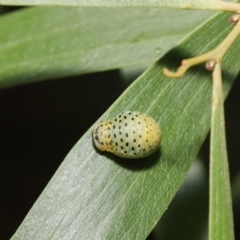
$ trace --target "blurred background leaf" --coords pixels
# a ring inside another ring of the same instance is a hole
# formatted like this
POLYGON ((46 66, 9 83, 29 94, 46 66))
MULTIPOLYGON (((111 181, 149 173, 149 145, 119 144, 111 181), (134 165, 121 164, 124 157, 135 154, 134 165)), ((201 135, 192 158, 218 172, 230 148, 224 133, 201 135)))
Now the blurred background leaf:
POLYGON ((0 47, 1 51, 0 60, 0 87, 6 87, 43 80, 76 75, 86 73, 139 65, 149 65, 155 61, 178 42, 187 34, 199 24, 212 14, 211 12, 190 11, 165 10, 153 9, 128 9, 86 8, 40 7, 38 8, 30 8, 3 15, 0 19, 0 47))
POLYGON ((72 0, 16 0, 0 0, 0 3, 6 5, 53 5, 76 6, 86 6, 90 7, 94 6, 103 7, 159 7, 169 8, 192 9, 218 9, 219 11, 219 6, 221 1, 211 0, 185 0, 184 2, 181 0, 154 0, 150 1, 144 0, 133 0, 135 1, 123 0, 118 1, 110 0, 72 0))

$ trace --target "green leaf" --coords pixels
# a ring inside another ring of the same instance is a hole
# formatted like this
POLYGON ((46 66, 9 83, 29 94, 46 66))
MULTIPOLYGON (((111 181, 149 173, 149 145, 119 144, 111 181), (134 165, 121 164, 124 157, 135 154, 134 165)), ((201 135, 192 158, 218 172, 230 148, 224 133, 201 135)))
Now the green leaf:
POLYGON ((93 7, 91 6, 106 7, 155 7, 168 8, 173 7, 171 8, 190 9, 203 9, 222 10, 222 6, 227 4, 222 1, 216 0, 183 0, 185 1, 179 0, 153 0, 149 1, 145 0, 136 0, 132 1, 128 0, 117 0, 119 1, 113 0, 33 0, 0 0, 0 4, 13 5, 55 5, 78 6, 88 6, 93 7))
POLYGON ((210 201, 209 224, 209 240, 216 240, 214 239, 223 240, 234 240, 233 225, 232 202, 231 198, 230 183, 226 143, 225 130, 224 110, 223 103, 224 103, 222 85, 221 71, 221 67, 220 63, 217 63, 214 70, 213 75, 212 109, 211 126, 210 161, 210 201))
MULTIPOLYGON (((210 124, 210 112, 212 83, 211 76, 202 66, 191 69, 184 78, 177 80, 169 79, 162 75, 162 69, 166 66, 173 68, 177 67, 181 59, 205 52, 215 47, 228 33, 232 27, 228 21, 229 14, 221 13, 207 22, 186 38, 181 44, 171 51, 135 81, 120 97, 100 119, 106 119, 125 110, 132 110, 145 112, 154 117, 161 127, 162 131, 162 140, 160 150, 147 158, 139 160, 133 160, 121 159, 110 154, 98 152, 92 145, 91 127, 69 153, 60 167, 35 204, 12 239, 22 239, 26 240, 39 239, 145 239, 165 211, 177 191, 196 156, 209 130, 210 124)), ((240 68, 240 60, 238 56, 240 49, 240 41, 237 41, 227 55, 223 63, 224 79, 228 79, 224 85, 225 96, 228 93, 240 68)))
POLYGON ((209 12, 168 10, 162 11, 155 9, 112 9, 82 8, 43 7, 39 8, 30 8, 6 15, 0 18, 0 47, 1 51, 0 58, 0 87, 6 87, 43 80, 62 77, 91 72, 128 66, 153 63, 195 27, 210 15, 209 12))

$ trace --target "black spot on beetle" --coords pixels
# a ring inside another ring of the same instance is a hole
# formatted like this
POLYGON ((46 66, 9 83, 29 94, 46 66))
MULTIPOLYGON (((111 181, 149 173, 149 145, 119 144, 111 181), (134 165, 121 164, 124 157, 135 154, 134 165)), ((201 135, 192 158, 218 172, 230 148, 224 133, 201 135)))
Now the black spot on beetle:
POLYGON ((99 142, 99 138, 96 134, 95 139, 95 140, 99 142))

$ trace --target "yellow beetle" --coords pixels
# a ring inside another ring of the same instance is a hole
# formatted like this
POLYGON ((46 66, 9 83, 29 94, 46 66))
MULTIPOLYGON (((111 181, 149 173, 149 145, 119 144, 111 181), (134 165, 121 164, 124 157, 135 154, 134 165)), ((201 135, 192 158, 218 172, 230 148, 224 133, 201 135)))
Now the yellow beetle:
POLYGON ((103 121, 96 125, 93 131, 93 140, 95 145, 99 150, 104 151, 110 152, 120 157, 127 158, 143 158, 151 154, 158 148, 160 144, 161 134, 160 128, 154 119, 144 113, 131 111, 126 111, 110 119, 103 121))

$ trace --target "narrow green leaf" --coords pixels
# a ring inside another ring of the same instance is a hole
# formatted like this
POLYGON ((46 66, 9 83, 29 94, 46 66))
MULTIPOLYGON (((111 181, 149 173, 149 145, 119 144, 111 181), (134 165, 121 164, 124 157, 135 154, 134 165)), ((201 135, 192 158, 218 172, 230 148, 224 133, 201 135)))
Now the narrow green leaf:
POLYGON ((217 63, 214 70, 213 75, 212 111, 211 129, 210 158, 210 200, 209 223, 209 240, 234 240, 233 225, 232 204, 230 186, 230 181, 229 174, 227 153, 225 131, 224 109, 223 104, 224 101, 223 94, 221 72, 221 67, 220 63, 217 63))
POLYGON ((0 87, 6 87, 43 80, 109 69, 119 68, 127 66, 153 63, 195 27, 210 16, 210 12, 165 10, 161 11, 157 9, 112 9, 86 8, 41 7, 37 8, 30 8, 6 15, 0 18, 0 48, 1 52, 0 57, 0 87))
POLYGON ((223 1, 215 0, 183 0, 185 1, 179 0, 153 0, 149 1, 145 0, 136 0, 132 1, 128 0, 117 0, 119 1, 113 0, 33 0, 0 0, 0 4, 13 5, 55 5, 78 6, 87 6, 110 7, 161 7, 168 8, 173 7, 171 8, 190 9, 203 9, 222 10, 221 7, 224 4, 223 1))
MULTIPOLYGON (((204 24, 141 76, 133 83, 100 119, 105 119, 125 110, 143 111, 154 117, 161 127, 162 131, 162 139, 160 150, 147 158, 140 160, 121 159, 110 154, 100 153, 93 147, 91 133, 93 128, 90 128, 69 153, 60 167, 33 207, 12 239, 16 240, 49 239, 145 239, 167 208, 184 178, 207 134, 210 126, 210 114, 212 82, 210 74, 202 67, 193 68, 185 77, 179 80, 170 79, 163 76, 161 71, 164 66, 175 68, 183 57, 202 53, 215 47, 228 33, 232 27, 228 21, 229 14, 221 13, 204 24), (170 65, 175 58, 174 66, 170 65)), ((237 56, 240 50, 240 41, 237 41, 227 55, 223 64, 224 78, 228 76, 224 88, 226 95, 231 87, 240 67, 240 60, 237 56)))

